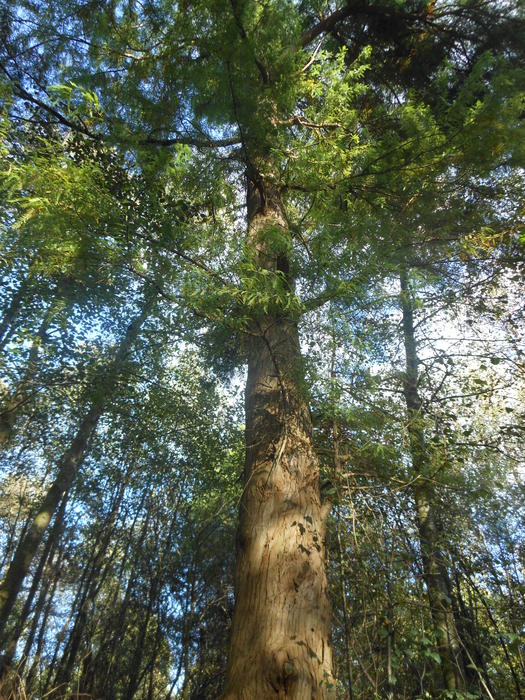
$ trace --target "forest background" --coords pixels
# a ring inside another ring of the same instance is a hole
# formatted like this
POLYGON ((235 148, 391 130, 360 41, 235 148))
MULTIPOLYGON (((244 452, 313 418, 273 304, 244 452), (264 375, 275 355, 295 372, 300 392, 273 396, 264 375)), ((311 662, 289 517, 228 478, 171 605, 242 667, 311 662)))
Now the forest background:
POLYGON ((523 494, 523 234, 524 16, 520 1, 446 0, 263 1, 3 0, 0 4, 1 194, 0 245, 0 369, 0 696, 7 698, 294 698, 511 700, 525 696, 523 494))

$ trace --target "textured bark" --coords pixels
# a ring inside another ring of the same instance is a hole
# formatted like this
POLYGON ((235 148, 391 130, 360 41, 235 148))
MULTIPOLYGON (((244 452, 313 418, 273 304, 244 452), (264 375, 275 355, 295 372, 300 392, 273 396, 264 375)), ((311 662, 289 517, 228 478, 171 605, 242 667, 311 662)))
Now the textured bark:
MULTIPOLYGON (((235 582, 236 600, 226 686, 222 700, 281 698, 298 700, 330 698, 333 694, 332 659, 328 638, 330 617, 326 588, 324 540, 327 509, 321 505, 317 456, 313 447, 311 418, 302 386, 302 365, 296 322, 285 313, 261 311, 258 316, 254 313, 248 345, 248 377, 246 391, 246 455, 243 494, 240 505, 235 582)), ((248 186, 248 243, 258 267, 288 274, 288 261, 281 248, 276 252, 269 241, 271 231, 278 227, 285 236, 288 232, 279 193, 253 177, 248 186)))
POLYGON ((404 384, 404 393, 407 407, 409 442, 413 467, 416 478, 413 489, 423 566, 423 570, 432 618, 445 686, 448 691, 466 691, 467 685, 461 643, 455 619, 451 598, 452 593, 450 588, 442 550, 442 535, 436 522, 435 509, 435 496, 432 483, 429 479, 428 468, 429 455, 422 425, 423 413, 422 401, 418 389, 418 360, 413 317, 413 308, 406 272, 400 274, 401 290, 401 304, 403 319, 403 332, 406 360, 406 368, 404 384))
POLYGON ((71 445, 60 461, 55 479, 37 510, 31 525, 20 542, 3 580, 0 584, 0 640, 9 616, 19 594, 25 578, 51 520, 62 498, 70 489, 87 451, 90 439, 117 383, 122 365, 128 354, 149 311, 149 302, 146 301, 140 314, 130 325, 109 367, 104 368, 101 374, 99 390, 89 409, 80 424, 71 445))

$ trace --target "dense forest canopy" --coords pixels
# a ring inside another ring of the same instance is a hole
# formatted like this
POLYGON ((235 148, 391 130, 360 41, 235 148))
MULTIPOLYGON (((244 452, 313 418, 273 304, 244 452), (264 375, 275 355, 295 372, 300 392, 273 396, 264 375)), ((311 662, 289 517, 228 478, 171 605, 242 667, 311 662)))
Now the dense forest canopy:
POLYGON ((524 9, 520 0, 340 0, 181 0, 0 0, 0 346, 0 697, 143 700, 258 699, 512 700, 525 697, 523 492, 524 378, 523 368, 524 9))

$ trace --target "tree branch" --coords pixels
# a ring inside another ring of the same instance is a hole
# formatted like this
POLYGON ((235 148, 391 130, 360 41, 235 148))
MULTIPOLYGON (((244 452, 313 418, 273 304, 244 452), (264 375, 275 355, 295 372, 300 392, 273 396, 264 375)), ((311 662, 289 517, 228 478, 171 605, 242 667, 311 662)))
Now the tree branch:
POLYGON ((180 144, 185 145, 192 145, 197 147, 210 148, 218 148, 241 144, 242 140, 240 136, 236 136, 222 139, 203 139, 190 136, 181 136, 163 139, 150 137, 137 141, 138 145, 151 145, 168 146, 180 144))
POLYGON ((303 48, 313 41, 317 37, 322 34, 331 31, 337 23, 343 20, 351 14, 352 10, 349 3, 343 7, 329 15, 311 28, 302 34, 296 48, 303 48))
POLYGON ((253 48, 250 44, 248 36, 243 25, 239 14, 236 0, 230 0, 233 15, 240 35, 243 41, 248 45, 251 50, 252 56, 261 76, 263 83, 266 84, 269 82, 269 72, 262 62, 258 59, 254 52, 253 48))
MULTIPOLYGON (((93 133, 81 121, 72 121, 52 105, 38 98, 23 87, 19 81, 13 78, 6 68, 0 64, 0 69, 10 81, 17 96, 38 107, 55 118, 58 123, 86 136, 95 141, 104 141, 109 140, 104 135, 93 133)), ((180 135, 166 139, 151 137, 138 138, 127 142, 137 145, 152 145, 168 147, 179 144, 184 145, 191 145, 202 148, 217 148, 226 147, 242 143, 241 137, 237 136, 221 139, 209 139, 192 136, 180 135)), ((127 143, 124 138, 121 143, 127 143)))

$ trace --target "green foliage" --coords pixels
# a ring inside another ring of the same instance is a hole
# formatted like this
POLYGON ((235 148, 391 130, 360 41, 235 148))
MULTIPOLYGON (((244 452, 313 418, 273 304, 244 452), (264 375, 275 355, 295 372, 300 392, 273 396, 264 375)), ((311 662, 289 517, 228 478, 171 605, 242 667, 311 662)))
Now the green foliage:
POLYGON ((0 457, 2 566, 8 565, 36 497, 45 491, 86 407, 108 394, 107 361, 148 290, 156 298, 136 343, 120 367, 116 391, 92 435, 91 446, 48 552, 31 572, 37 586, 25 620, 21 600, 9 628, 18 639, 15 656, 28 691, 39 697, 75 692, 110 698, 167 698, 217 698, 222 690, 232 612, 236 513, 242 492, 243 418, 239 387, 254 326, 268 328, 282 320, 299 327, 306 369, 295 367, 297 391, 310 399, 321 469, 321 498, 334 504, 327 537, 338 695, 356 700, 373 697, 514 699, 524 684, 520 641, 524 582, 518 566, 521 542, 519 454, 523 433, 520 264, 523 256, 523 128, 522 13, 511 2, 388 0, 360 4, 247 0, 200 2, 27 2, 2 7, 0 159, 0 260, 2 317, 1 418, 10 438, 0 457), (450 588, 440 602, 452 606, 467 657, 468 692, 445 690, 441 639, 428 603, 428 578, 416 502, 418 485, 431 495, 439 563, 450 588), (245 173, 258 178, 261 213, 278 204, 280 224, 262 227, 256 241, 245 242, 245 173), (414 378, 420 407, 407 407, 406 331, 401 318, 403 302, 413 314, 414 378), (334 10, 346 15, 324 32, 314 28, 334 10), (399 293, 399 276, 406 274, 411 293, 399 293))

